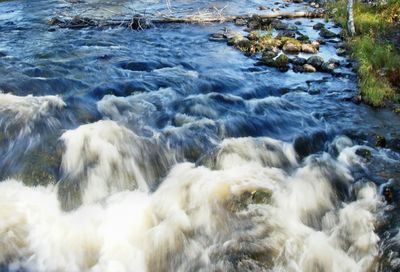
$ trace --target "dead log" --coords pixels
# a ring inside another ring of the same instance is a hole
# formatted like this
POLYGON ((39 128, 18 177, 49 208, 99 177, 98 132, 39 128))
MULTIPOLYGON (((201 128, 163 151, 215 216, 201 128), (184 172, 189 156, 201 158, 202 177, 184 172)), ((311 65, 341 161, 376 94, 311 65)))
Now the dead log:
POLYGON ((137 30, 149 28, 153 25, 162 24, 177 24, 181 23, 186 24, 202 24, 217 23, 232 22, 239 19, 247 21, 258 19, 281 19, 288 18, 286 19, 295 18, 319 18, 324 16, 324 11, 315 11, 276 12, 266 14, 226 16, 220 15, 216 16, 206 15, 194 15, 186 17, 157 17, 152 19, 139 15, 135 15, 128 19, 112 19, 106 20, 78 17, 76 16, 72 18, 61 18, 55 17, 49 20, 48 24, 64 28, 74 28, 91 27, 95 26, 100 27, 115 27, 122 26, 137 30))

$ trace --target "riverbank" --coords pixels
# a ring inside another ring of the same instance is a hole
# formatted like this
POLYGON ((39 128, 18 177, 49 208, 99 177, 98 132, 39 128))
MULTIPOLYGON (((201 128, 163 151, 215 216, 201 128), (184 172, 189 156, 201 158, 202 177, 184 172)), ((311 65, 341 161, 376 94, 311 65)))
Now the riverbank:
MULTIPOLYGON (((386 4, 354 2, 354 19, 356 31, 356 35, 350 38, 345 31, 346 42, 352 58, 358 61, 357 69, 359 76, 359 82, 360 94, 363 101, 375 107, 388 106, 392 107, 396 113, 400 113, 400 85, 399 81, 400 75, 400 39, 399 22, 400 2, 396 0, 389 0, 386 4)), ((343 29, 347 29, 347 0, 339 0, 326 4, 329 12, 333 19, 342 25, 343 29)))

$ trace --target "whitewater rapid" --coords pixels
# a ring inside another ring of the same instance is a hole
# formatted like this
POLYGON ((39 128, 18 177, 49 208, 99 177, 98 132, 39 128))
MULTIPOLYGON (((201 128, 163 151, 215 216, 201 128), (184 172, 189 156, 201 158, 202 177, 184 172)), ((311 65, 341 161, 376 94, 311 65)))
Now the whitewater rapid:
MULTIPOLYGON (((356 183, 348 169, 356 164, 362 165, 364 160, 355 154, 357 147, 345 136, 335 138, 330 144, 337 154, 321 153, 312 155, 300 162, 292 143, 262 137, 229 138, 222 141, 213 153, 203 158, 201 165, 176 161, 176 155, 159 137, 143 138, 116 122, 104 120, 65 131, 59 139, 63 147, 61 167, 62 177, 58 183, 45 186, 29 187, 19 180, 9 179, 0 183, 0 263, 7 264, 10 271, 241 271, 365 271, 373 269, 379 254, 379 239, 375 231, 381 200, 373 183, 356 183)), ((31 118, 50 110, 49 101, 56 101, 55 107, 64 106, 55 98, 35 98, 42 104, 30 112, 21 107, 21 113, 31 118)))

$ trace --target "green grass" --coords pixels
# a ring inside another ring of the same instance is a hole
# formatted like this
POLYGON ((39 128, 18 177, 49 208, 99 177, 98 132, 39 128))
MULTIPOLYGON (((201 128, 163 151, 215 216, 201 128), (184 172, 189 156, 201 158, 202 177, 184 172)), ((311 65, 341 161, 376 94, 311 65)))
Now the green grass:
MULTIPOLYGON (((377 6, 373 6, 357 2, 354 5, 354 18, 356 30, 356 37, 348 37, 348 46, 350 50, 351 56, 357 60, 359 64, 358 68, 360 93, 364 101, 374 106, 384 106, 386 101, 391 101, 398 102, 399 100, 400 57, 400 53, 393 44, 382 38, 398 22, 400 11, 400 0, 390 0, 387 5, 377 6)), ((334 19, 341 24, 344 29, 346 29, 347 19, 347 0, 341 0, 328 3, 328 7, 334 19)))

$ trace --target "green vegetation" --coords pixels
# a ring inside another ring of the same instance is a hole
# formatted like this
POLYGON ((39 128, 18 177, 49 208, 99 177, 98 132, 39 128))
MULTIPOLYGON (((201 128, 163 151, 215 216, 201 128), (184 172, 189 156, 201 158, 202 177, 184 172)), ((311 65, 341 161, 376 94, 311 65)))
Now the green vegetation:
MULTIPOLYGON (((360 81, 360 89, 361 95, 364 101, 374 106, 382 106, 388 101, 399 102, 400 87, 399 83, 400 77, 400 52, 395 43, 391 38, 399 33, 400 23, 399 25, 400 4, 400 0, 390 0, 385 4, 369 4, 357 2, 354 3, 354 18, 356 30, 356 37, 347 37, 348 45, 351 54, 359 63, 358 70, 360 81)), ((328 7, 334 19, 341 24, 344 29, 346 29, 347 23, 347 0, 340 0, 329 3, 328 7)))

